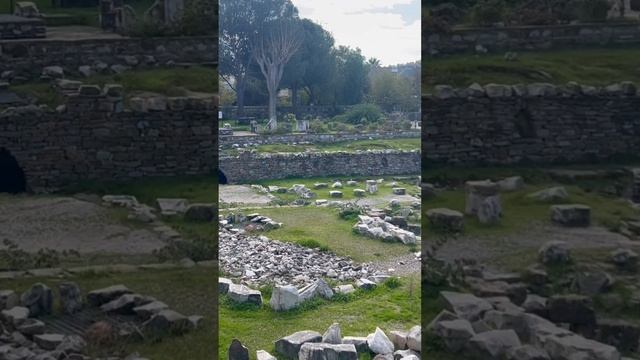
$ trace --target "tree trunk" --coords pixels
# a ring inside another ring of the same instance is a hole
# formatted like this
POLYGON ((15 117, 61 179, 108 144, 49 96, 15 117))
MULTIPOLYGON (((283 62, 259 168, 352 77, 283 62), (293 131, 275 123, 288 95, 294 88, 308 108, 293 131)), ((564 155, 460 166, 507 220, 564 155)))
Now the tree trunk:
POLYGON ((298 102, 297 99, 298 89, 297 85, 293 84, 291 88, 291 96, 292 110, 295 115, 296 113, 296 118, 298 115, 297 106, 298 102))
POLYGON ((236 116, 239 117, 243 117, 244 115, 244 104, 245 96, 246 82, 245 77, 237 78, 236 95, 237 109, 236 116))
POLYGON ((277 129, 277 111, 276 107, 277 101, 277 95, 278 91, 277 86, 278 81, 277 76, 277 70, 276 66, 271 65, 271 69, 267 72, 268 76, 267 81, 267 85, 269 96, 269 127, 272 131, 277 129))

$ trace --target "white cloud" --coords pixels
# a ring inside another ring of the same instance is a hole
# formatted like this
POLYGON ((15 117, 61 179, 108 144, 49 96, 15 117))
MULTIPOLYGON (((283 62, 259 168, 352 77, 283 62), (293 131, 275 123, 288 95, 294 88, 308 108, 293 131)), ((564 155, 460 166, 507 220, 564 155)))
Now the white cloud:
MULTIPOLYGON (((346 45, 353 48, 359 47, 367 58, 376 57, 385 65, 389 65, 419 60, 421 55, 421 24, 420 19, 409 24, 404 23, 401 13, 391 11, 395 5, 404 5, 412 3, 413 0, 292 0, 299 10, 301 17, 310 19, 320 24, 327 30, 332 33, 338 45, 346 45)), ((416 11, 421 12, 419 4, 417 2, 416 11)))

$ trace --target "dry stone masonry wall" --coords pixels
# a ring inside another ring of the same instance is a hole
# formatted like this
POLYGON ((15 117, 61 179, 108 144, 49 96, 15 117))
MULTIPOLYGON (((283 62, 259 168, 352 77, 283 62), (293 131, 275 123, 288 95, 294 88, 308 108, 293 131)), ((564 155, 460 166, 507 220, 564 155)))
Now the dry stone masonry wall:
POLYGON ((427 56, 472 52, 492 52, 512 50, 533 50, 585 46, 597 46, 636 43, 640 42, 640 23, 627 23, 587 24, 544 26, 534 26, 455 29, 447 33, 437 33, 425 34, 423 42, 423 53, 427 56))
POLYGON ((543 163, 562 162, 585 162, 637 155, 640 150, 640 97, 634 84, 629 81, 600 88, 572 83, 560 87, 549 84, 509 85, 490 84, 483 87, 477 84, 460 90, 449 86, 437 86, 434 92, 423 97, 423 134, 422 149, 427 162, 441 162, 451 164, 513 164, 523 162, 543 163))
POLYGON ((264 135, 256 136, 220 136, 220 144, 221 148, 229 148, 237 146, 241 147, 253 145, 282 144, 291 144, 310 143, 314 144, 323 143, 330 143, 365 140, 389 139, 416 138, 420 138, 420 132, 416 131, 399 131, 395 132, 383 132, 354 134, 350 133, 303 134, 264 135))
POLYGON ((421 156, 420 151, 388 151, 344 152, 296 153, 262 154, 251 152, 244 152, 236 157, 220 157, 220 168, 229 183, 245 183, 271 179, 322 177, 338 175, 345 176, 375 176, 416 174, 420 173, 421 156))
POLYGON ((34 38, 42 38, 46 36, 46 29, 44 21, 38 18, 27 18, 5 14, 0 14, 0 40, 5 39, 34 38))
POLYGON ((133 38, 109 39, 71 40, 49 40, 45 39, 37 40, 5 41, 0 40, 0 72, 4 81, 18 79, 38 79, 42 74, 44 69, 51 66, 60 67, 68 74, 85 76, 92 72, 119 72, 127 68, 138 68, 153 67, 159 65, 178 65, 182 63, 199 64, 217 63, 217 37, 213 36, 195 37, 133 38))
POLYGON ((34 191, 48 190, 84 180, 103 181, 113 181, 128 180, 143 177, 162 177, 211 174, 215 172, 218 145, 215 132, 216 124, 217 105, 209 100, 186 98, 168 98, 162 111, 132 111, 124 110, 120 87, 116 85, 107 85, 102 89, 96 86, 82 85, 78 94, 71 95, 66 105, 54 110, 33 105, 17 108, 9 108, 0 114, 0 149, 5 148, 13 155, 26 175, 27 185, 34 191))

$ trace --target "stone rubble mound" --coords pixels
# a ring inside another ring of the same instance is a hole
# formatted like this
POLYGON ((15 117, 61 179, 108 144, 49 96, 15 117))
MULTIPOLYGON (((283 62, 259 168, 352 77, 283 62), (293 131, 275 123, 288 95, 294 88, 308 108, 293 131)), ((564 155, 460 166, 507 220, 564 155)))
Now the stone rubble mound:
MULTIPOLYGON (((91 291, 84 298, 77 284, 69 281, 58 284, 58 303, 63 314, 72 316, 84 309, 97 308, 105 314, 118 315, 121 320, 112 324, 106 321, 99 321, 88 327, 83 335, 72 334, 52 333, 45 322, 61 315, 54 312, 54 291, 44 284, 37 283, 20 295, 11 290, 0 290, 0 359, 91 359, 85 355, 89 345, 100 343, 100 338, 119 338, 126 339, 139 338, 140 334, 159 336, 166 336, 188 332, 200 326, 203 317, 197 316, 185 316, 169 309, 167 305, 151 297, 134 293, 123 285, 116 285, 91 291)), ((136 354, 131 354, 125 359, 142 359, 136 354)), ((120 357, 109 357, 115 360, 124 359, 120 357)))
POLYGON ((365 236, 390 242, 397 241, 401 242, 404 244, 416 244, 417 238, 414 233, 403 229, 379 217, 374 217, 363 215, 358 216, 358 222, 354 225, 354 229, 360 234, 365 236))
POLYGON ((236 229, 228 229, 221 223, 219 234, 219 245, 220 267, 222 272, 238 278, 243 282, 251 286, 255 285, 272 284, 304 286, 324 278, 334 279, 341 282, 352 281, 375 275, 368 264, 358 264, 349 259, 338 256, 329 252, 308 248, 295 244, 272 240, 264 236, 253 236, 245 234, 236 229))
MULTIPOLYGON (((361 355, 368 354, 371 358, 380 359, 407 360, 421 360, 421 326, 415 326, 408 330, 392 331, 386 333, 378 327, 367 336, 343 336, 339 323, 333 323, 323 334, 310 330, 299 331, 275 341, 275 350, 280 359, 312 360, 325 359, 357 360, 361 355)), ((228 359, 249 359, 249 350, 235 338, 229 348, 228 359)), ((279 358, 263 350, 257 350, 256 355, 258 360, 275 360, 279 358)))

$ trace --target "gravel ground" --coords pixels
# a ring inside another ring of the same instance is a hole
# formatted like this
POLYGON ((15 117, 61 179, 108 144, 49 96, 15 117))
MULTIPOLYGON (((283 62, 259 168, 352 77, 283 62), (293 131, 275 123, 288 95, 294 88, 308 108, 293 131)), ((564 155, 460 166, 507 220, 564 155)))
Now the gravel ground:
POLYGON ((112 254, 147 254, 166 245, 156 233, 142 227, 132 227, 122 223, 113 215, 111 210, 100 205, 90 202, 68 197, 3 196, 0 200, 0 239, 8 239, 18 244, 20 248, 30 252, 35 252, 42 248, 49 248, 57 250, 75 250, 81 253, 97 253, 102 252, 112 254))

